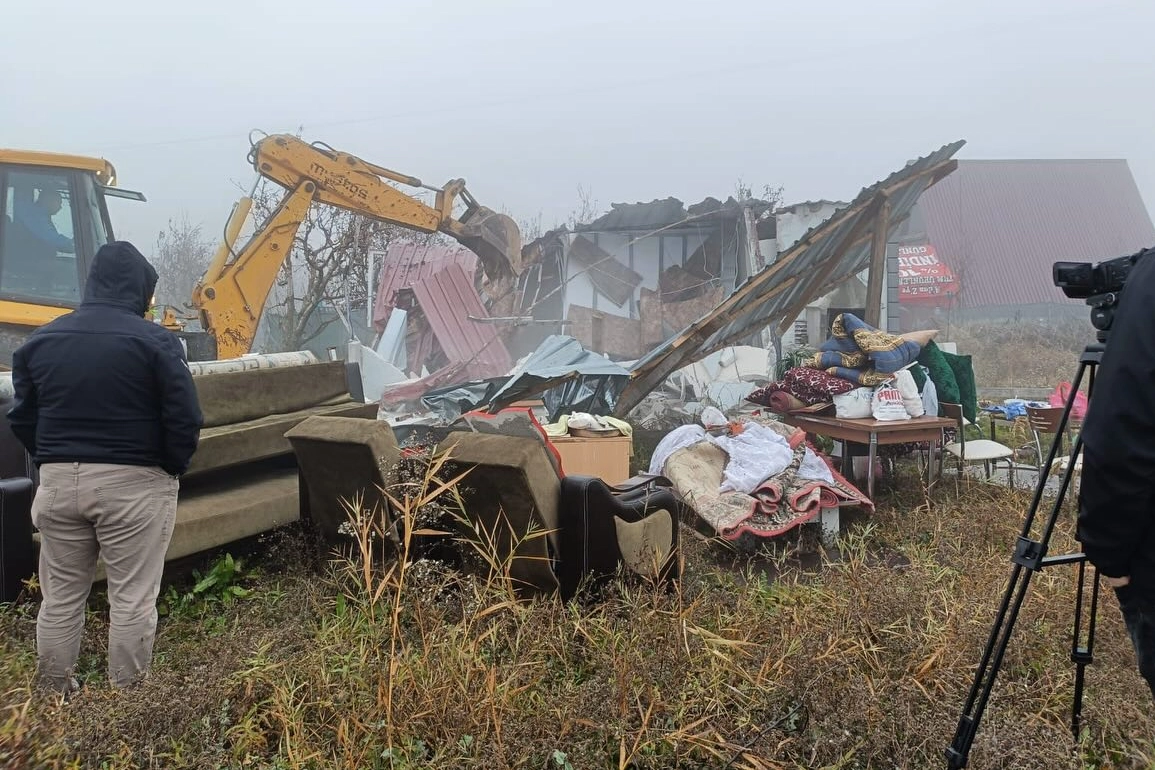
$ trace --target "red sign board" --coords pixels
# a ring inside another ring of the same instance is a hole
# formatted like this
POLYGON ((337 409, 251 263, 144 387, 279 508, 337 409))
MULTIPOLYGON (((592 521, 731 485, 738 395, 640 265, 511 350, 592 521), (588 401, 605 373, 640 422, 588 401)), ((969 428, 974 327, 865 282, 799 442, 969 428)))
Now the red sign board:
POLYGON ((929 244, 904 246, 898 248, 899 278, 899 294, 900 302, 907 303, 917 302, 936 303, 945 303, 958 293, 960 287, 954 274, 946 264, 939 260, 933 246, 929 244))

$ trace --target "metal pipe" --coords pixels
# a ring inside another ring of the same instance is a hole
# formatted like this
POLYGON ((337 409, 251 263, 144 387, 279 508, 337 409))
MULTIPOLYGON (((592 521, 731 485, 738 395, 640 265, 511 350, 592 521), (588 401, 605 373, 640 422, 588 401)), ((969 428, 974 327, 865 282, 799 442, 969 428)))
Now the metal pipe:
POLYGON ((232 359, 189 363, 189 368, 194 376, 280 367, 305 365, 315 363, 319 360, 315 354, 309 350, 266 354, 251 354, 232 359))

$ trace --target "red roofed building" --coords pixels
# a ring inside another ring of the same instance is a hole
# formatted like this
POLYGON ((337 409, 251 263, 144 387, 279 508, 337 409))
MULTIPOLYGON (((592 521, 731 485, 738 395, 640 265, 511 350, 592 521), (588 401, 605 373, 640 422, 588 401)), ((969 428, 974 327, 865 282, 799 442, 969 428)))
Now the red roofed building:
POLYGON ((1052 283, 1052 264, 1056 261, 1097 261, 1130 254, 1155 244, 1155 227, 1125 160, 959 160, 957 169, 926 191, 892 241, 898 243, 899 297, 902 330, 924 327, 948 311, 954 319, 1043 318, 1088 314, 1082 301, 1069 299, 1052 283))

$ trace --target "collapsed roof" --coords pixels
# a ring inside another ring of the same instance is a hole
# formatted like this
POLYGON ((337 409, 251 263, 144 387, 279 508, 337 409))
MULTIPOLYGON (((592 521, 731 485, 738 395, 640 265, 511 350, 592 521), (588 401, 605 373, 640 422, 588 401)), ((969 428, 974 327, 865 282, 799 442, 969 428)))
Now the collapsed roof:
POLYGON ((685 222, 736 218, 742 216, 744 210, 752 210, 756 217, 774 208, 772 202, 756 199, 737 200, 731 196, 724 203, 710 196, 699 203, 686 207, 681 200, 672 197, 645 203, 613 203, 609 212, 586 224, 575 224, 574 232, 588 232, 639 231, 662 229, 685 222))
POLYGON ((780 336, 806 305, 828 293, 869 264, 875 230, 881 226, 892 234, 924 191, 958 166, 952 157, 966 142, 959 140, 917 160, 862 191, 852 202, 812 229, 771 264, 748 279, 713 310, 633 364, 630 381, 619 400, 614 414, 625 415, 673 372, 774 323, 780 336))

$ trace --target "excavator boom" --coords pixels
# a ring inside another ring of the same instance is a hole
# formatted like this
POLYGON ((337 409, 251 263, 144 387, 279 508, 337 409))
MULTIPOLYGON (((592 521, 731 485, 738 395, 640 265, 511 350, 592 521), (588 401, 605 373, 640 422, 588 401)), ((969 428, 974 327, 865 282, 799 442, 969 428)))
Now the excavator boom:
POLYGON ((290 135, 271 135, 253 144, 249 159, 258 173, 287 189, 280 204, 239 252, 232 245, 251 206, 251 199, 243 199, 226 226, 226 239, 194 293, 193 304, 199 311, 204 328, 216 338, 219 358, 232 358, 249 352, 269 292, 313 201, 318 202, 420 232, 445 232, 478 255, 486 280, 485 286, 498 314, 508 314, 521 265, 521 236, 512 218, 479 205, 466 190, 464 180, 456 179, 439 188, 426 185, 419 179, 381 167, 319 144, 310 144, 290 135), (397 188, 395 184, 434 191, 437 197, 431 206, 397 188), (465 202, 465 213, 458 219, 452 216, 456 201, 465 202))

